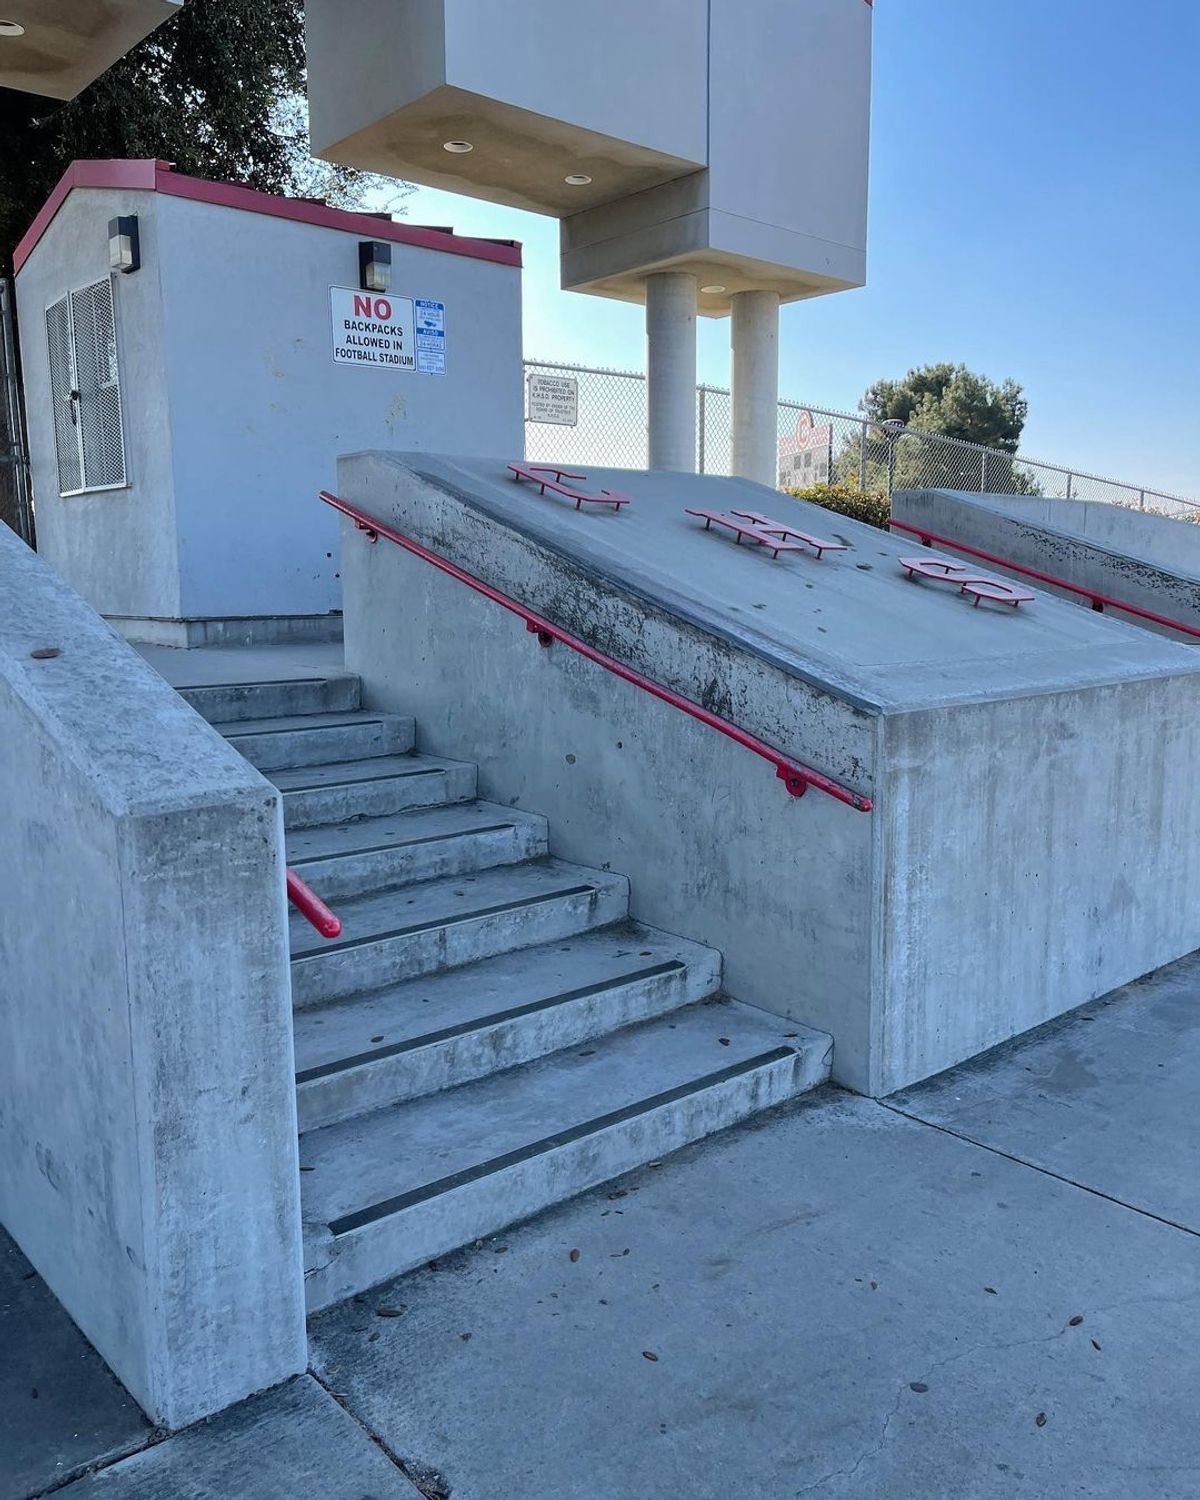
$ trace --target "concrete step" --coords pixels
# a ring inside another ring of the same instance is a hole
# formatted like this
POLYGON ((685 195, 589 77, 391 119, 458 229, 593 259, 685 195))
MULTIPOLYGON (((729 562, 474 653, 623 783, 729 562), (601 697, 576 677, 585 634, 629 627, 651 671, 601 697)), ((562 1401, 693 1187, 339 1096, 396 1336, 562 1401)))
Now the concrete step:
POLYGON ((489 803, 475 801, 295 830, 287 838, 288 863, 328 901, 343 900, 366 892, 538 858, 549 850, 545 818, 489 803))
POLYGON ((527 948, 329 1005, 296 1011, 295 1040, 300 1129, 308 1130, 487 1076, 709 997, 720 988, 721 960, 718 951, 632 923, 621 923, 559 942, 527 948))
POLYGON ((405 810, 473 799, 476 791, 476 766, 413 753, 342 762, 333 765, 274 770, 265 774, 282 791, 285 828, 290 830, 397 813, 405 810))
POLYGON ((734 1001, 701 1004, 489 1078, 302 1135, 301 1148, 307 1303, 313 1312, 614 1177, 813 1087, 828 1077, 831 1039, 734 1001))
POLYGON ((338 903, 336 910, 344 926, 339 939, 326 941, 294 909, 290 916, 293 1004, 298 1007, 334 1000, 515 949, 560 939, 625 918, 628 908, 628 880, 622 876, 547 859, 407 886, 338 903))
POLYGON ((214 725, 245 758, 260 770, 311 766, 408 752, 414 745, 414 722, 412 718, 365 710, 355 710, 342 713, 303 714, 219 723, 214 725))
POLYGON ((180 688, 180 693, 208 722, 226 724, 237 721, 291 715, 358 710, 361 700, 361 682, 356 674, 339 674, 261 682, 208 685, 180 688))

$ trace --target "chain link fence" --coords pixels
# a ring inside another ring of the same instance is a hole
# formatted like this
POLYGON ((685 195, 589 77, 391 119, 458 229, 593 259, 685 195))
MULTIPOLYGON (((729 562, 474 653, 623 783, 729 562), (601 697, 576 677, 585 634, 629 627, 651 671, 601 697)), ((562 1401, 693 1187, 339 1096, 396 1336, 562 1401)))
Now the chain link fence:
MULTIPOLYGON (((897 489, 934 488, 1100 501, 1185 518, 1200 519, 1200 501, 1098 476, 936 434, 873 422, 863 417, 786 400, 779 403, 779 481, 782 487, 803 488, 816 483, 841 483, 887 498, 897 489)), ((647 404, 644 374, 526 360, 526 457, 533 462, 644 468, 647 463, 647 404)), ((701 384, 697 389, 696 464, 700 473, 728 475, 732 457, 732 416, 729 390, 701 384)))

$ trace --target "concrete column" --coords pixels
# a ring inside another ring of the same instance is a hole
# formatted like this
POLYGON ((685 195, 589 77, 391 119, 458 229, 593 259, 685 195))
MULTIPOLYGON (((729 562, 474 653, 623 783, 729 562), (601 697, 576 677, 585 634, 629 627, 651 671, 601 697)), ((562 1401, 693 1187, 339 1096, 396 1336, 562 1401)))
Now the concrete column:
POLYGON ((648 467, 652 468, 695 473, 697 356, 696 351, 696 277, 682 272, 658 272, 646 277, 647 383, 648 413, 648 467))
POLYGON ((778 482, 778 344, 779 294, 768 291, 745 291, 732 294, 731 303, 732 474, 775 487, 778 482))

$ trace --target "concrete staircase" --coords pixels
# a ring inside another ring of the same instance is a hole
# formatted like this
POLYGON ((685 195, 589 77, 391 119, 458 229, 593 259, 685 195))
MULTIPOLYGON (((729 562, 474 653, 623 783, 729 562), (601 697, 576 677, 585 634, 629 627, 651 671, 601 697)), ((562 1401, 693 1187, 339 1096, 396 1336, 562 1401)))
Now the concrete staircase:
POLYGON ((412 719, 361 709, 358 678, 339 675, 316 679, 193 688, 183 695, 282 791, 289 864, 337 911, 344 928, 338 940, 323 940, 295 911, 291 915, 292 979, 308 1306, 319 1309, 802 1092, 829 1076, 830 1038, 721 996, 718 952, 630 921, 626 878, 550 858, 544 818, 476 800, 476 767, 415 753, 412 719))

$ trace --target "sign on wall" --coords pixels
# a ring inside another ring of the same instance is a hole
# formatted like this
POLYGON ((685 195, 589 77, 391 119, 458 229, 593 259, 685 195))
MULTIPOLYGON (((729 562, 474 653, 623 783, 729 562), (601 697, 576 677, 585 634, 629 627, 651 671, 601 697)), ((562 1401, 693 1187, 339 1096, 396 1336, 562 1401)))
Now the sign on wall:
POLYGON ((360 291, 352 288, 331 287, 332 349, 335 363, 406 370, 415 370, 417 366, 414 327, 414 305, 412 299, 360 291))
POLYGON ((801 410, 798 415, 794 433, 779 439, 779 487, 791 489, 801 489, 830 482, 832 468, 833 432, 832 424, 815 424, 811 411, 801 410))
POLYGON ((528 421, 573 426, 578 424, 578 382, 576 378, 530 373, 527 378, 528 388, 528 421))
POLYGON ((416 299, 415 304, 417 369, 424 373, 442 375, 446 374, 445 331, 445 302, 416 299))

